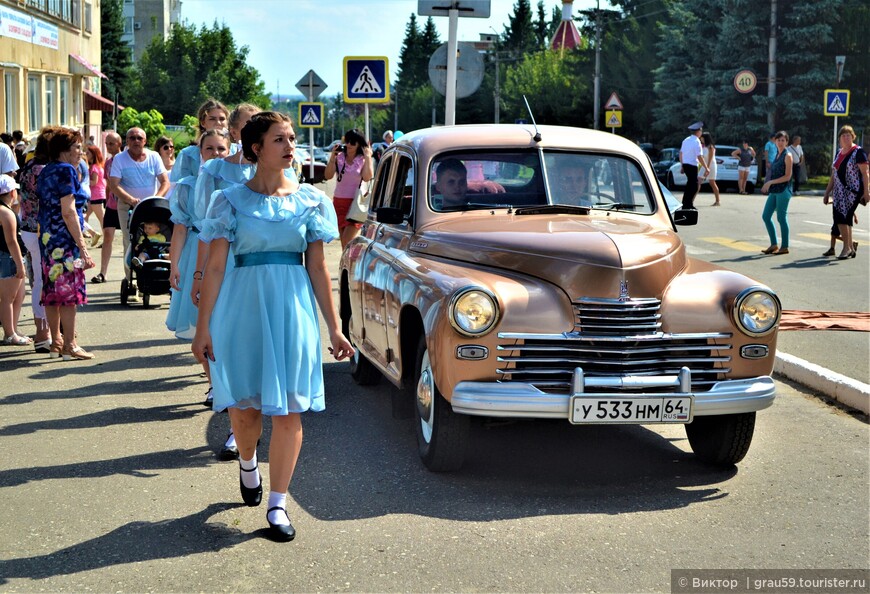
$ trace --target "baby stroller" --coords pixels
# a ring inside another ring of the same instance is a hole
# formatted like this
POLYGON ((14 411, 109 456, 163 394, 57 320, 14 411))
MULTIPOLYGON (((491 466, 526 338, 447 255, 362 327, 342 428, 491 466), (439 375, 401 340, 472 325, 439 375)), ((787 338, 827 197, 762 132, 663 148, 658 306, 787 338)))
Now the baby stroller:
POLYGON ((122 305, 127 305, 129 296, 138 290, 142 295, 143 307, 149 307, 151 295, 162 295, 170 293, 170 267, 169 254, 172 230, 171 213, 168 199, 161 197, 143 198, 130 213, 128 222, 130 233, 130 245, 124 256, 125 260, 131 271, 131 282, 124 278, 121 283, 120 298, 122 305), (157 233, 146 234, 147 223, 157 223, 157 233), (147 259, 141 260, 139 249, 147 253, 147 259))

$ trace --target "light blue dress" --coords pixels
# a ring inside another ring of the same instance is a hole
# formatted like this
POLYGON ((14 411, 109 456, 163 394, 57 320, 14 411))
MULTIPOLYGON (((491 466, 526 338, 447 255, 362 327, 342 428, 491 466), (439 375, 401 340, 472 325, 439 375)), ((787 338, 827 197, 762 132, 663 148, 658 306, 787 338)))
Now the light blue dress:
POLYGON ((177 182, 186 177, 193 176, 194 178, 198 175, 201 164, 200 148, 196 145, 191 145, 181 150, 178 155, 169 176, 170 182, 177 182))
POLYGON ((301 257, 311 241, 334 241, 339 235, 335 212, 330 199, 311 185, 302 185, 297 192, 285 197, 267 196, 254 192, 244 185, 235 185, 215 194, 201 227, 200 240, 209 242, 217 238, 224 238, 231 242, 231 259, 235 259, 236 266, 226 273, 211 319, 210 328, 215 360, 210 362, 215 412, 231 407, 260 409, 266 416, 325 410, 320 334, 315 297, 301 257))
POLYGON ((193 219, 193 203, 196 178, 189 176, 178 181, 169 199, 172 223, 187 226, 188 232, 177 266, 179 271, 181 291, 171 290, 171 299, 166 321, 167 328, 175 333, 176 337, 186 340, 193 340, 198 310, 189 296, 193 282, 192 276, 196 264, 199 230, 193 219))

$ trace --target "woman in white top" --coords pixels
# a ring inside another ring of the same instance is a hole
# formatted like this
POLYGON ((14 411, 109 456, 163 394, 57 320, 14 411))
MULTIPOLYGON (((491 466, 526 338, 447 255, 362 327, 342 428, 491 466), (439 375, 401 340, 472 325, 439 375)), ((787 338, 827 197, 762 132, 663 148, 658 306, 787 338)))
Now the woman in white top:
POLYGON ((720 196, 719 189, 716 182, 717 170, 717 162, 715 158, 715 147, 712 136, 709 132, 704 132, 701 137, 704 148, 704 154, 708 169, 707 180, 714 195, 716 201, 711 206, 720 206, 720 196))

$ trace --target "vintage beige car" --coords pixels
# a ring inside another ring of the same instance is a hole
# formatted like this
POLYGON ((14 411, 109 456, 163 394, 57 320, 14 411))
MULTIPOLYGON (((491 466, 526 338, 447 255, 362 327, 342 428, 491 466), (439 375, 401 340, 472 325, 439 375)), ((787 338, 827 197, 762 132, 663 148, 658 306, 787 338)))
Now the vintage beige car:
POLYGON ((775 394, 771 377, 781 305, 773 290, 742 275, 688 256, 674 225, 697 223, 697 210, 669 210, 647 156, 633 143, 611 134, 567 127, 510 125, 471 125, 428 129, 407 134, 386 150, 375 175, 367 224, 342 255, 340 277, 341 317, 345 331, 358 349, 351 373, 358 384, 375 384, 382 375, 395 385, 394 411, 414 411, 421 460, 432 471, 456 470, 464 462, 470 416, 562 419, 571 423, 684 424, 691 448, 699 458, 716 465, 734 465, 746 455, 753 435, 756 412, 772 405, 775 394))

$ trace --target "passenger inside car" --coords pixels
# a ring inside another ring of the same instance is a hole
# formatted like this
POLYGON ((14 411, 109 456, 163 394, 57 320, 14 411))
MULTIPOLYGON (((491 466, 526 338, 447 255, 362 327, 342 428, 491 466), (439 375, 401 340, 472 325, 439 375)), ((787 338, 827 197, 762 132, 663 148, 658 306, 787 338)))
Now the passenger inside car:
POLYGON ((550 183, 555 195, 551 197, 554 203, 591 207, 596 203, 590 191, 589 184, 589 170, 585 163, 572 160, 562 159, 551 171, 551 175, 556 178, 550 183))
POLYGON ((468 191, 467 170, 464 164, 457 158, 448 158, 438 164, 436 171, 435 193, 432 198, 433 206, 438 209, 459 207, 466 203, 466 195, 468 191))

